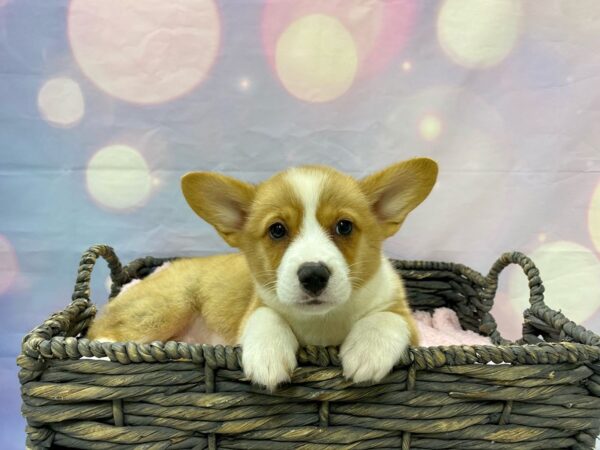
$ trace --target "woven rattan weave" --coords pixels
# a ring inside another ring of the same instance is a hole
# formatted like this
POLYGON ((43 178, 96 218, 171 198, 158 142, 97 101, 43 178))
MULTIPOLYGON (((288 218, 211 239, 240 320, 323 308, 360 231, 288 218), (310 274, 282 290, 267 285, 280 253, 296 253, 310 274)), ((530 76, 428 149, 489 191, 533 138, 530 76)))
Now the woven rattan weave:
POLYGON ((90 248, 82 257, 71 304, 25 336, 19 361, 23 403, 22 412, 27 420, 27 447, 32 449, 63 448, 94 449, 372 449, 376 448, 427 449, 592 449, 600 427, 600 337, 544 305, 542 281, 533 263, 521 253, 504 253, 486 277, 460 264, 414 261, 393 261, 405 281, 412 308, 428 310, 446 305, 456 311, 463 327, 491 337, 496 346, 414 347, 389 376, 377 385, 354 385, 342 378, 337 348, 307 347, 298 351, 299 366, 291 383, 270 394, 250 384, 241 374, 241 348, 168 342, 147 344, 98 342, 85 339, 85 332, 97 311, 90 299, 90 276, 99 255, 107 260, 113 281, 112 296, 127 282, 148 275, 166 260, 147 257, 123 267, 109 246, 99 245, 90 248), (512 262, 521 266, 530 283, 530 307, 524 312, 523 338, 513 343, 502 338, 490 313, 500 271, 512 262), (107 356, 110 361, 87 358, 107 356))

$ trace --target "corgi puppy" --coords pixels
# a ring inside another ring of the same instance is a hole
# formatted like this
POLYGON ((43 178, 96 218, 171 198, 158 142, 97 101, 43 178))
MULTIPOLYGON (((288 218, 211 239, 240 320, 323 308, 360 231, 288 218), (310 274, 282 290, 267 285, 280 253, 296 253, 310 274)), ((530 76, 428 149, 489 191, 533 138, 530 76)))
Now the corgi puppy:
POLYGON ((427 158, 416 158, 390 166, 359 181, 328 167, 308 166, 289 169, 255 186, 217 173, 193 172, 182 177, 182 188, 186 201, 198 215, 212 225, 228 244, 239 249, 240 253, 176 260, 170 266, 134 285, 113 299, 88 330, 90 340, 145 342, 175 340, 202 343, 241 344, 243 371, 250 380, 271 390, 289 380, 297 364, 296 353, 300 345, 339 345, 344 377, 357 382, 377 382, 389 373, 410 345, 418 346, 418 337, 401 279, 382 253, 382 242, 397 232, 408 214, 428 196, 437 178, 437 163, 427 158))

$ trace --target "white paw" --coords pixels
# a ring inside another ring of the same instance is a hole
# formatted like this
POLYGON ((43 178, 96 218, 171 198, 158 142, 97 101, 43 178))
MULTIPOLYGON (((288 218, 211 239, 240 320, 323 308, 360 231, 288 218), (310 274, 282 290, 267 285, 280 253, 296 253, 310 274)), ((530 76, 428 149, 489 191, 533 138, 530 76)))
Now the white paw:
POLYGON ((283 383, 290 381, 292 373, 297 365, 295 349, 281 345, 270 345, 265 343, 264 345, 257 346, 245 344, 243 350, 243 355, 242 360, 244 368, 244 374, 254 383, 266 387, 269 391, 274 391, 277 386, 283 383))
POLYGON ((341 347, 340 356, 342 360, 343 372, 345 377, 357 383, 364 382, 377 382, 384 378, 407 350, 410 337, 406 322, 401 316, 390 312, 380 312, 359 320, 352 328, 341 347))
POLYGON ((293 372, 297 365, 296 352, 299 345, 292 331, 279 315, 269 308, 263 307, 256 310, 248 320, 242 339, 242 348, 243 352, 242 361, 244 373, 253 383, 263 386, 272 392, 280 384, 290 381, 293 372))

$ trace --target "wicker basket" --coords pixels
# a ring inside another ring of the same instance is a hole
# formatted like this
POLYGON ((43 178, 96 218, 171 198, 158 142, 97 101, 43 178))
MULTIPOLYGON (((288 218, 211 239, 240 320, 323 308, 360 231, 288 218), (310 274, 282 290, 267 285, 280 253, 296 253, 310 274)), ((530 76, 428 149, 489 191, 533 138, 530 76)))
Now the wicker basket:
POLYGON ((409 354, 383 382, 369 386, 352 384, 342 379, 337 348, 303 347, 298 356, 300 367, 294 374, 292 383, 271 394, 249 384, 240 370, 241 348, 168 342, 140 345, 133 343, 103 343, 82 338, 96 311, 90 300, 90 276, 98 255, 107 259, 113 282, 112 297, 128 281, 148 275, 165 260, 148 257, 122 267, 111 248, 102 245, 90 248, 82 257, 72 303, 25 336, 19 361, 23 403, 22 412, 27 420, 27 446, 32 449, 61 448, 100 449, 357 449, 388 448, 415 449, 592 449, 600 426, 600 338, 547 307, 543 301, 543 287, 536 267, 522 253, 504 253, 486 277, 460 264, 394 261, 395 267, 403 275, 413 308, 426 310, 446 305, 456 311, 464 328, 490 336, 497 346, 411 347, 409 354), (502 338, 490 313, 500 270, 512 263, 520 264, 529 280, 531 305, 524 315, 523 338, 513 343, 502 338), (108 357, 110 361, 81 358, 108 357))

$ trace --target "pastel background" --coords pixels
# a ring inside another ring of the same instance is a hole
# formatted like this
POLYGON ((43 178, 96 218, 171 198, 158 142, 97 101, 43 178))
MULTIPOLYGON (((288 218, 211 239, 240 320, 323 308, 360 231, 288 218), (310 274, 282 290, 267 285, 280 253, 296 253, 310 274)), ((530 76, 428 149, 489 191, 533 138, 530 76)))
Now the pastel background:
MULTIPOLYGON (((24 437, 15 362, 23 334, 68 303, 80 254, 93 243, 110 243, 124 261, 147 255, 196 255, 229 251, 213 230, 190 211, 179 192, 179 177, 188 170, 215 170, 256 182, 290 165, 322 162, 360 177, 397 160, 427 154, 440 162, 440 180, 429 199, 409 218, 401 232, 386 243, 388 254, 395 258, 457 261, 485 273, 501 252, 517 249, 533 256, 547 285, 547 302, 588 327, 600 332, 600 4, 597 0, 557 1, 477 0, 418 1, 414 0, 265 1, 159 0, 0 0, 0 405, 0 449, 23 449, 24 437)), ((516 269, 505 273, 495 312, 505 337, 517 338, 526 302, 526 284, 516 269)), ((102 263, 94 275, 94 296, 100 304, 105 300, 107 271, 102 263)))

